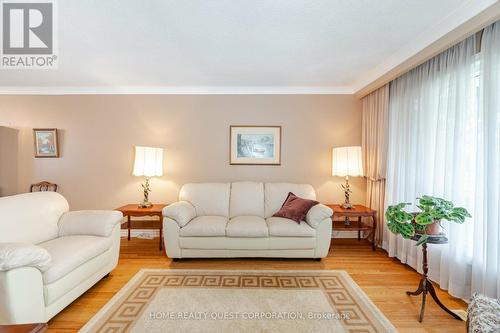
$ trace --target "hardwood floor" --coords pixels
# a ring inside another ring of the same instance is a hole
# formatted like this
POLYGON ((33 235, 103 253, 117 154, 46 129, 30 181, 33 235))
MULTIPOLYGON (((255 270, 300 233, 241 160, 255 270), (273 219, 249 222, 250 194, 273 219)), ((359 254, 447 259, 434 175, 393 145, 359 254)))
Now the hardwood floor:
MULTIPOLYGON (((122 238, 120 258, 118 266, 112 273, 84 294, 49 322, 49 332, 75 332, 94 315, 131 278, 142 268, 185 269, 301 269, 308 270, 334 269, 347 271, 354 280, 400 332, 422 333, 427 332, 465 332, 465 323, 454 319, 439 308, 432 300, 428 299, 423 323, 418 323, 418 314, 420 310, 420 298, 407 296, 406 291, 416 289, 421 276, 417 272, 396 260, 388 257, 386 252, 379 249, 373 253, 368 242, 348 239, 335 239, 328 257, 319 262, 307 259, 186 259, 175 263, 158 250, 158 240, 147 240, 134 238, 130 241, 122 238)), ((439 298, 451 309, 466 309, 466 303, 437 288, 439 298)))

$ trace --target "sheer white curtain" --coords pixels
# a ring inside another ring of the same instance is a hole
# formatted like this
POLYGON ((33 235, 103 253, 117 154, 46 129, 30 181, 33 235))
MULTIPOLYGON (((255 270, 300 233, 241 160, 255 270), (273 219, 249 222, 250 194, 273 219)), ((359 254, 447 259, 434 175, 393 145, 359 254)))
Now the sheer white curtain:
POLYGON ((481 74, 479 116, 479 121, 483 124, 479 155, 484 157, 478 161, 478 167, 480 174, 476 187, 477 196, 475 213, 474 240, 472 267, 472 292, 481 292, 492 297, 500 298, 500 198, 499 194, 500 190, 500 21, 484 29, 481 51, 481 63, 482 69, 481 74))
MULTIPOLYGON (((453 201, 456 205, 466 207, 474 218, 461 225, 443 222, 450 242, 446 245, 429 245, 429 277, 456 297, 468 297, 471 289, 471 281, 474 229, 483 217, 479 206, 484 197, 484 187, 481 183, 484 170, 480 162, 485 160, 485 152, 478 148, 482 143, 484 132, 484 126, 478 104, 479 88, 479 74, 478 59, 475 51, 476 41, 473 36, 442 53, 392 82, 390 86, 389 117, 389 137, 386 190, 386 206, 400 202, 408 202, 415 203, 417 197, 425 194, 443 197, 453 201)), ((420 271, 421 267, 421 249, 416 247, 414 242, 394 235, 385 230, 383 246, 390 254, 420 271)))

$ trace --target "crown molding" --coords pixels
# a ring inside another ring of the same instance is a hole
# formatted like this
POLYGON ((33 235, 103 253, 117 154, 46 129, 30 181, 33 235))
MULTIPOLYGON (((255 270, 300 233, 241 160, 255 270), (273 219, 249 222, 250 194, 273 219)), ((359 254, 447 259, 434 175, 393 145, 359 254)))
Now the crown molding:
POLYGON ((6 87, 0 87, 0 94, 3 95, 142 95, 225 95, 265 95, 269 94, 280 95, 307 94, 323 94, 327 95, 334 94, 354 94, 352 87, 344 86, 335 87, 333 86, 298 86, 294 87, 278 86, 249 86, 233 87, 229 86, 225 87, 207 86, 164 87, 147 87, 143 86, 139 87, 81 87, 77 86, 73 87, 42 87, 32 86, 26 87, 16 86, 6 87))
POLYGON ((430 27, 423 31, 418 38, 411 40, 408 44, 379 65, 371 70, 361 79, 356 82, 352 87, 357 97, 361 98, 408 71, 424 62, 500 18, 500 4, 498 0, 470 0, 447 15, 436 25, 430 27))

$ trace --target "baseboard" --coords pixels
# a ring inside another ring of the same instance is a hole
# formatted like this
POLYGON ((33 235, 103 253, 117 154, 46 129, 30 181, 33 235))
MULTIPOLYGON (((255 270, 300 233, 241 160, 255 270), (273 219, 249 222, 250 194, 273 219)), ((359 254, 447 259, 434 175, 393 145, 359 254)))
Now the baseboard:
MULTIPOLYGON (((357 238, 357 231, 334 231, 332 233, 332 237, 330 238, 357 238)), ((364 238, 363 235, 362 238, 364 238)))
MULTIPOLYGON (((159 237, 159 230, 143 229, 132 229, 131 232, 131 237, 137 237, 143 235, 146 237, 144 238, 151 237, 159 237)), ((332 238, 357 238, 357 232, 355 231, 333 231, 332 234, 332 238)), ((122 229, 121 232, 121 236, 126 238, 127 234, 127 229, 122 229)))
MULTIPOLYGON (((146 235, 150 237, 159 237, 159 230, 143 229, 132 229, 131 232, 131 237, 137 237, 141 235, 146 235)), ((122 229, 121 232, 121 237, 127 237, 128 234, 127 229, 122 229)))

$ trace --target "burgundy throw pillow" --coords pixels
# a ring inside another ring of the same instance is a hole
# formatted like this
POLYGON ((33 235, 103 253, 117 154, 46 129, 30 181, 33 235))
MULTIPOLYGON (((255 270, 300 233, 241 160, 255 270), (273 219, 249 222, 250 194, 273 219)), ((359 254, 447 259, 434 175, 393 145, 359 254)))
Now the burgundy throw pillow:
POLYGON ((281 208, 278 212, 273 215, 273 217, 279 217, 291 219, 299 223, 304 220, 308 212, 311 208, 320 203, 314 200, 304 199, 297 196, 290 191, 287 197, 281 208))

